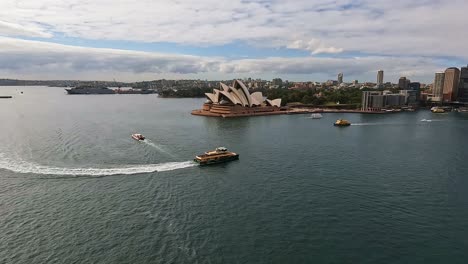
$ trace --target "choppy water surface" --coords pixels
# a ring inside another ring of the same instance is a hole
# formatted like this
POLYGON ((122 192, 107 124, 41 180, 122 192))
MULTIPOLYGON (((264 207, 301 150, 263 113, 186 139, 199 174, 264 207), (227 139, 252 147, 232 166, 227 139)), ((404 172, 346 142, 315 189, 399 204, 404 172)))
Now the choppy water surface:
POLYGON ((67 96, 61 88, 35 87, 0 87, 0 93, 14 95, 13 99, 0 101, 0 263, 465 263, 468 256, 468 162, 468 115, 459 113, 435 114, 425 111, 389 115, 325 114, 318 121, 301 115, 222 119, 191 116, 189 111, 200 106, 204 99, 161 99, 154 95, 105 95, 67 96), (239 153, 240 161, 200 169, 191 162, 194 155, 217 146, 225 146, 239 153), (354 125, 344 128, 332 127, 337 118, 348 118, 354 125), (133 133, 143 133, 147 138, 147 142, 136 142, 129 137, 133 133))

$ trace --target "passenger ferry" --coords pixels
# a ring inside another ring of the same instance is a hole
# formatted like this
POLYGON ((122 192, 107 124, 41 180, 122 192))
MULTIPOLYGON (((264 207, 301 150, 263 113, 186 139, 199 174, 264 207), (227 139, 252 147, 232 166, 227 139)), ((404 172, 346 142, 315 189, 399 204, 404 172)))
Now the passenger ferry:
POLYGON ((352 124, 348 121, 343 119, 338 119, 334 124, 334 126, 349 126, 352 124))
POLYGON ((445 113, 445 110, 442 108, 436 107, 432 107, 431 110, 432 113, 445 113))
POLYGON ((227 148, 223 147, 219 147, 215 149, 216 150, 205 152, 204 154, 198 155, 195 157, 194 161, 200 164, 201 165, 208 165, 227 162, 230 161, 239 159, 239 154, 232 152, 228 151, 227 148))

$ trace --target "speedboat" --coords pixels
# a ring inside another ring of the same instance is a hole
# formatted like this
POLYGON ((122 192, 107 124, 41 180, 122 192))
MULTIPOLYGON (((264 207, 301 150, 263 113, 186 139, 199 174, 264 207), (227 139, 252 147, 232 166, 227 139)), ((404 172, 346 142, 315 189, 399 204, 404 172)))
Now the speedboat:
POLYGON ((132 134, 131 137, 136 140, 138 141, 142 141, 146 139, 145 138, 142 134, 132 134))
POLYGON ((338 119, 334 124, 334 126, 350 126, 351 124, 348 120, 340 119, 338 119))

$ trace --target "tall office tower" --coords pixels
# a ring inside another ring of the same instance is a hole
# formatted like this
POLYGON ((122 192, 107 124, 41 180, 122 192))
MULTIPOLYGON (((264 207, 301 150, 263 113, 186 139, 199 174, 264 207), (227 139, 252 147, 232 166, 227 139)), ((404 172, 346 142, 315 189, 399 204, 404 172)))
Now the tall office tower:
POLYGON ((438 72, 434 74, 436 75, 435 76, 432 94, 432 101, 438 102, 442 101, 443 94, 443 90, 445 77, 445 73, 443 72, 438 72))
POLYGON ((409 99, 408 103, 416 103, 420 101, 420 95, 421 83, 417 82, 411 82, 408 87, 412 92, 412 95, 414 95, 410 98, 409 99))
POLYGON ((443 96, 442 98, 444 102, 456 101, 458 97, 458 89, 460 77, 460 71, 459 69, 455 67, 451 67, 451 68, 446 69, 445 74, 443 90, 443 96))
POLYGON ((339 73, 338 76, 338 84, 344 83, 343 82, 343 73, 339 73))
POLYGON ((398 84, 399 89, 403 90, 407 90, 407 85, 408 85, 406 77, 400 77, 398 84))
POLYGON ((383 70, 379 70, 377 74, 377 84, 378 86, 382 86, 383 84, 384 76, 384 72, 383 70))
POLYGON ((466 102, 468 102, 468 64, 467 67, 462 67, 461 70, 459 88, 459 101, 466 102))

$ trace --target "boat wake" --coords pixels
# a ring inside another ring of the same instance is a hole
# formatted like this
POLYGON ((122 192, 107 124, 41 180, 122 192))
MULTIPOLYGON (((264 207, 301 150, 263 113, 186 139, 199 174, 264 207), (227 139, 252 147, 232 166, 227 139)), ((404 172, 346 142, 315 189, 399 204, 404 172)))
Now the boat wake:
POLYGON ((0 153, 0 169, 4 169, 18 173, 25 174, 32 173, 32 174, 55 175, 82 176, 100 176, 123 175, 127 175, 147 173, 169 171, 197 166, 197 164, 191 161, 179 162, 172 162, 156 164, 137 165, 133 165, 111 168, 66 168, 46 166, 41 165, 30 162, 18 160, 11 160, 0 153))
POLYGON ((161 147, 154 143, 150 140, 148 139, 144 139, 146 140, 140 141, 150 146, 167 155, 173 158, 177 158, 174 155, 165 150, 161 147))
POLYGON ((352 123, 351 126, 366 126, 379 125, 383 125, 383 123, 352 123))
POLYGON ((435 119, 423 119, 419 121, 424 122, 440 122, 445 120, 435 119))

